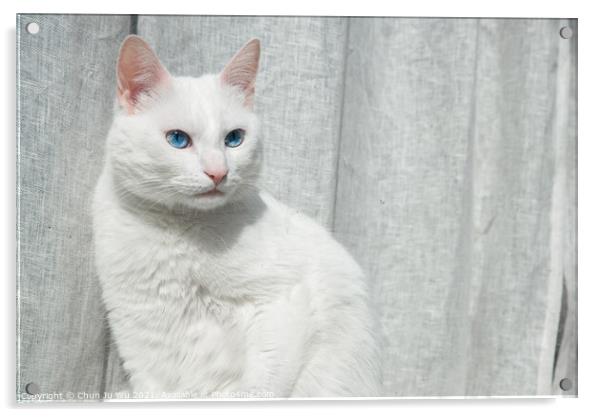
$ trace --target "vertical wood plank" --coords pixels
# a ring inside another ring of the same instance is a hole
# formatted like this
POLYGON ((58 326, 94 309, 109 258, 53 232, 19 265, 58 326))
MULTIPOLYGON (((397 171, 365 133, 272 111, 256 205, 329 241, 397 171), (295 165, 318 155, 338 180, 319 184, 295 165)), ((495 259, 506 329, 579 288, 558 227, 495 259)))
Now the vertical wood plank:
POLYGON ((259 184, 288 204, 308 214, 330 228, 333 215, 332 207, 336 175, 335 170, 339 131, 342 90, 346 20, 341 18, 307 17, 221 16, 139 16, 138 33, 155 48, 168 69, 176 75, 200 76, 205 73, 217 73, 250 37, 258 37, 262 44, 262 54, 256 92, 256 109, 262 122, 262 139, 264 146, 264 167, 259 184))
POLYGON ((17 150, 18 172, 18 344, 17 397, 22 398, 26 383, 34 382, 42 393, 86 392, 98 394, 102 388, 105 360, 105 344, 104 315, 93 263, 89 209, 91 193, 100 169, 105 137, 111 115, 114 96, 114 61, 120 42, 129 31, 129 18, 124 16, 61 15, 18 15, 18 146, 17 150), (25 32, 25 25, 33 20, 40 25, 40 32, 33 35, 25 32))

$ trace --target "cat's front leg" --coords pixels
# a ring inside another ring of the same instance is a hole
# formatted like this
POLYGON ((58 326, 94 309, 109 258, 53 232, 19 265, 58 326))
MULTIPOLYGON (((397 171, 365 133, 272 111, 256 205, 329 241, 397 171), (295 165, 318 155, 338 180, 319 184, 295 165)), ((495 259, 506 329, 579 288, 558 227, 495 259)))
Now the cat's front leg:
POLYGON ((310 293, 306 283, 300 283, 293 286, 289 291, 274 302, 263 306, 258 314, 254 314, 255 320, 252 324, 247 349, 247 361, 246 374, 242 385, 255 397, 280 398, 290 397, 307 356, 307 341, 310 337, 311 331, 310 306, 310 293))
POLYGON ((380 395, 382 388, 379 333, 376 322, 369 308, 361 300, 356 302, 346 302, 342 308, 334 314, 327 315, 311 338, 307 358, 299 374, 291 394, 292 397, 372 397, 380 395))
POLYGON ((159 398, 165 392, 163 384, 150 374, 145 372, 137 372, 131 374, 129 381, 132 389, 132 394, 135 399, 148 399, 159 398))

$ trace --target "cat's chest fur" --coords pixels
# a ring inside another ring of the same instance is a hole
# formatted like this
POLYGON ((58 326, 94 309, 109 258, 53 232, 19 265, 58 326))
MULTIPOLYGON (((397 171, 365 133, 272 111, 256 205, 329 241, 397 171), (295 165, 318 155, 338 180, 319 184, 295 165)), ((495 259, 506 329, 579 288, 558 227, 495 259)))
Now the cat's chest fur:
POLYGON ((190 391, 194 395, 210 395, 222 391, 271 390, 274 386, 283 391, 273 395, 286 395, 298 370, 286 364, 297 363, 297 346, 302 346, 308 330, 305 324, 301 328, 289 325, 298 317, 301 324, 308 321, 301 318, 309 309, 307 291, 304 283, 290 285, 291 276, 289 270, 265 269, 266 264, 276 265, 277 251, 263 240, 260 219, 251 229, 234 225, 209 225, 195 221, 174 223, 170 220, 152 224, 140 217, 113 204, 107 199, 103 210, 97 211, 95 230, 97 257, 104 297, 115 338, 126 370, 132 373, 132 385, 135 390, 158 392, 190 391), (269 297, 261 291, 271 279, 269 297))

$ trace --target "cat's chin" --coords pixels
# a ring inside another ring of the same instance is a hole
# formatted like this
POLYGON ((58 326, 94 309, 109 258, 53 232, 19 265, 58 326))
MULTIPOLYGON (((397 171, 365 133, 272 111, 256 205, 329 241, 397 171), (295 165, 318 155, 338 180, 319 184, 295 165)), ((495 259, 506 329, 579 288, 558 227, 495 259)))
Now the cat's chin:
POLYGON ((225 205, 230 199, 228 194, 222 191, 214 189, 207 192, 195 194, 186 199, 184 204, 189 207, 194 209, 201 210, 210 210, 218 208, 225 205))

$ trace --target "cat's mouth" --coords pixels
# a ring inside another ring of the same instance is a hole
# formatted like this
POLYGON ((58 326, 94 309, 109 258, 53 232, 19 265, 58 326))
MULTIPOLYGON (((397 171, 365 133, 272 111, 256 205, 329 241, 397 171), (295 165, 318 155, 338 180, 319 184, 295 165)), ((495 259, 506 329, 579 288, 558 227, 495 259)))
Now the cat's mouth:
POLYGON ((216 196, 220 196, 224 195, 224 193, 216 188, 214 188, 208 191, 196 194, 197 197, 216 196))

